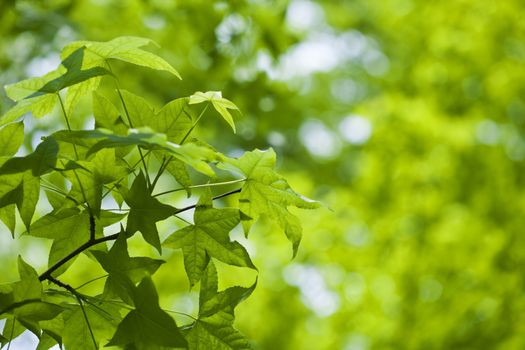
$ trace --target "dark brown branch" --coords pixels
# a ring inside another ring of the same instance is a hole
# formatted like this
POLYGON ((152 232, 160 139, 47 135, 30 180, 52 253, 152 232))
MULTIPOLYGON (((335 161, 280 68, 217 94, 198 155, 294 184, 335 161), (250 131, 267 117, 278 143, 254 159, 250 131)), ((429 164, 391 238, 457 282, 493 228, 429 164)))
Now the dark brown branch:
POLYGON ((89 217, 90 229, 90 241, 94 240, 95 239, 96 229, 95 222, 95 218, 91 213, 89 217))
POLYGON ((79 293, 71 286, 59 280, 52 276, 48 276, 46 279, 51 282, 67 290, 76 296, 78 296, 79 293))
POLYGON ((39 276, 40 281, 48 280, 52 273, 73 258, 84 251, 100 243, 108 241, 115 240, 118 238, 119 233, 91 240, 85 243, 63 258, 56 263, 46 271, 39 276))

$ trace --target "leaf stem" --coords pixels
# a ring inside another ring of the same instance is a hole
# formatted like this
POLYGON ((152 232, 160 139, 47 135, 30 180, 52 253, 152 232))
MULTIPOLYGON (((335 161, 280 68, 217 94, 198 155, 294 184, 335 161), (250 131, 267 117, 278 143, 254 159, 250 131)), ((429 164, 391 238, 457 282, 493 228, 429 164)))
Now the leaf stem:
MULTIPOLYGON (((217 200, 228 196, 233 194, 240 193, 242 189, 235 189, 237 190, 230 191, 220 195, 213 197, 212 200, 217 200)), ((197 207, 197 204, 195 204, 177 210, 173 215, 175 216, 180 213, 185 211, 193 209, 197 207)))
POLYGON ((208 102, 196 120, 191 127, 187 132, 181 141, 180 144, 181 145, 185 142, 187 138, 196 126, 199 121, 202 117, 208 108, 210 104, 209 102, 208 102))
MULTIPOLYGON (((75 169, 73 169, 73 172, 76 179, 78 181, 81 192, 82 195, 85 202, 90 215, 92 215, 92 211, 90 207, 88 200, 87 202, 87 197, 85 193, 85 191, 78 175, 75 169)), ((66 111, 61 97, 59 93, 57 91, 57 94, 63 114, 65 120, 69 131, 70 132, 72 131, 66 111)), ((77 145, 73 143, 73 147, 76 159, 76 160, 80 160, 78 153, 76 146, 77 145)))
MULTIPOLYGON (((129 124, 130 128, 133 128, 133 124, 128 110, 122 95, 120 89, 117 78, 116 77, 113 73, 113 72, 108 60, 106 58, 106 64, 108 65, 109 69, 109 70, 114 78, 113 82, 114 81, 119 98, 124 109, 127 120, 129 124)), ((144 155, 139 145, 137 145, 137 148, 139 152, 142 161, 147 182, 149 187, 151 187, 151 182, 149 176, 147 167, 146 163, 144 159, 144 155)))
POLYGON ((87 314, 85 311, 83 303, 80 297, 77 296, 77 301, 78 299, 79 304, 85 320, 91 336, 92 342, 93 340, 94 349, 96 350, 98 349, 98 345, 96 340, 91 326, 88 319, 87 314))
POLYGON ((86 282, 75 288, 77 290, 91 283, 101 279, 105 278, 109 276, 109 274, 105 274, 105 275, 94 278, 86 282))
POLYGON ((189 186, 185 188, 184 187, 166 191, 153 195, 153 197, 161 196, 167 194, 176 192, 184 190, 186 190, 186 188, 202 188, 220 186, 233 184, 242 182, 247 180, 244 178, 240 179, 229 181, 214 183, 202 184, 189 186))
POLYGON ((152 183, 150 189, 150 193, 153 191, 156 184, 160 178, 166 168, 173 157, 174 156, 170 156, 167 160, 166 157, 163 157, 163 160, 155 178, 152 183))

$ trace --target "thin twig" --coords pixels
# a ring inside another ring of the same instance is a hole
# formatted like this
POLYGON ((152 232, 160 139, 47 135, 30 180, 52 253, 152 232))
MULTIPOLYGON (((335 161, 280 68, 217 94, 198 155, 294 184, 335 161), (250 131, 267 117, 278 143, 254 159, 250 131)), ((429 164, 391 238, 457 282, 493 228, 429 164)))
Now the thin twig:
MULTIPOLYGON (((237 190, 230 191, 212 198, 212 200, 217 200, 233 194, 240 193, 241 191, 241 189, 235 189, 237 190)), ((177 210, 173 215, 175 216, 180 213, 185 211, 193 209, 197 207, 197 204, 193 204, 193 205, 188 206, 177 210)))
POLYGON ((233 184, 238 183, 245 181, 247 180, 245 179, 236 179, 238 180, 227 181, 223 182, 213 183, 194 185, 186 187, 183 187, 158 193, 152 196, 154 197, 161 196, 167 194, 176 192, 188 189, 198 188, 202 188, 220 186, 233 184))

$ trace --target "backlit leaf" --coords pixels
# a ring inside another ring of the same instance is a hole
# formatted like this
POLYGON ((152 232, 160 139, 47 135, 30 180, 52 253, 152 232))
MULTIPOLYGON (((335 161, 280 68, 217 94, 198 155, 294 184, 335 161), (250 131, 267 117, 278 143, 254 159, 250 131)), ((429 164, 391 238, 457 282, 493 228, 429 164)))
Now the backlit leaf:
POLYGON ((239 205, 242 223, 246 235, 255 221, 261 216, 265 216, 279 225, 293 245, 293 253, 295 257, 302 235, 302 230, 300 220, 288 211, 287 207, 294 206, 299 208, 310 209, 319 208, 319 203, 301 196, 293 191, 285 179, 274 171, 276 156, 274 150, 270 149, 266 151, 256 150, 252 152, 247 152, 241 157, 237 159, 230 159, 225 163, 239 170, 247 178, 239 196, 239 205))
POLYGON ((147 242, 154 246, 160 252, 161 246, 156 224, 157 221, 163 220, 169 217, 175 213, 176 208, 162 203, 152 196, 147 186, 145 176, 141 172, 135 179, 129 192, 123 197, 130 208, 127 224, 126 231, 128 235, 132 235, 136 232, 139 231, 147 242))
POLYGON ((134 291, 133 300, 135 305, 135 309, 128 313, 119 325, 108 346, 123 345, 133 345, 136 350, 148 350, 153 348, 162 346, 169 347, 187 347, 186 341, 181 334, 174 320, 165 312, 159 307, 158 296, 153 283, 149 277, 145 277, 134 291))
POLYGON ((231 265, 246 267, 255 268, 246 250, 240 243, 230 240, 229 235, 230 231, 240 222, 239 211, 234 208, 228 208, 218 209, 212 207, 211 194, 207 192, 200 199, 195 211, 194 218, 194 225, 190 225, 179 230, 172 234, 164 241, 163 245, 170 248, 180 248, 183 250, 185 267, 191 286, 195 285, 201 279, 202 274, 208 263, 210 256, 231 265))
POLYGON ((232 102, 222 97, 222 91, 209 91, 204 93, 199 91, 189 97, 189 104, 197 104, 205 102, 211 103, 215 109, 231 127, 235 134, 236 130, 232 115, 228 110, 229 109, 239 110, 237 106, 232 102))

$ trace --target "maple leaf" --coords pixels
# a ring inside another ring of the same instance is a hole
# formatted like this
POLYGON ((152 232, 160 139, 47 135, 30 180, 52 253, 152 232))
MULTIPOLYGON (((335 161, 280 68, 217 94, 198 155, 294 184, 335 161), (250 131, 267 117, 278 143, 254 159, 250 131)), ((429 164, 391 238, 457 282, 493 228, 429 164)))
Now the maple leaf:
POLYGON ((183 250, 185 267, 191 286, 195 285, 201 278, 202 274, 208 263, 209 256, 231 265, 246 267, 255 268, 245 248, 238 242, 229 240, 229 232, 240 222, 239 211, 235 208, 213 208, 210 191, 207 191, 200 199, 196 207, 194 215, 194 224, 181 229, 172 234, 164 241, 163 246, 171 248, 180 248, 183 250))
POLYGON ((169 217, 176 212, 176 208, 162 203, 151 195, 147 186, 146 179, 141 171, 134 181, 130 190, 124 196, 125 202, 129 205, 130 209, 128 216, 126 231, 128 235, 132 235, 139 230, 145 240, 161 252, 161 246, 156 223, 169 217))
POLYGON ((247 153, 237 159, 229 159, 223 164, 223 168, 231 169, 231 166, 240 171, 246 178, 245 184, 242 188, 239 199, 239 208, 241 212, 242 225, 246 235, 259 216, 265 216, 279 225, 293 245, 293 256, 295 256, 302 236, 302 228, 299 219, 287 210, 289 206, 307 209, 319 208, 319 203, 308 199, 294 192, 285 179, 274 171, 276 156, 274 150, 270 149, 266 151, 257 150, 247 153))

